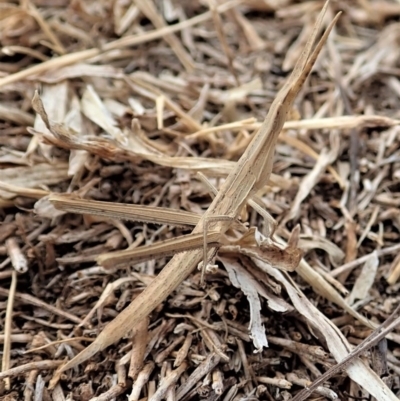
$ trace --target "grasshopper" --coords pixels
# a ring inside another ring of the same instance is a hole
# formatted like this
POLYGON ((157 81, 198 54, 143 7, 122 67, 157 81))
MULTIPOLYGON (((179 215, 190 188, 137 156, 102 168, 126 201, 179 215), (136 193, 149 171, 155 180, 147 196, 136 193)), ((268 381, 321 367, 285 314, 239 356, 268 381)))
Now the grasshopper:
MULTIPOLYGON (((318 17, 312 33, 289 79, 276 96, 262 125, 225 181, 206 212, 199 218, 192 232, 193 235, 203 234, 206 226, 217 238, 221 238, 232 226, 237 219, 244 205, 266 185, 271 174, 275 144, 296 96, 307 78, 329 34, 336 22, 340 14, 336 15, 325 31, 313 50, 328 4, 327 1, 318 17)), ((105 327, 93 343, 63 366, 62 372, 80 364, 108 346, 118 341, 146 317, 178 287, 198 265, 203 260, 204 264, 216 253, 216 247, 212 241, 205 261, 202 249, 192 249, 176 254, 151 283, 133 302, 105 327)))
MULTIPOLYGON (((272 241, 256 239, 256 231, 253 227, 249 230, 237 222, 234 227, 241 231, 242 237, 236 240, 221 237, 220 233, 216 231, 208 231, 205 226, 202 234, 190 234, 144 246, 137 248, 111 252, 102 254, 96 258, 97 262, 106 269, 114 269, 155 258, 173 255, 177 253, 203 247, 203 271, 207 264, 207 246, 213 246, 229 252, 237 252, 263 260, 286 271, 294 271, 300 261, 302 253, 296 246, 298 235, 295 229, 286 249, 282 249, 276 246, 272 241)), ((60 194, 51 194, 49 199, 57 209, 69 212, 95 215, 99 215, 106 218, 139 221, 177 226, 196 226, 202 217, 194 213, 149 206, 125 204, 80 199, 73 195, 60 194)), ((259 205, 253 205, 258 209, 259 205)))

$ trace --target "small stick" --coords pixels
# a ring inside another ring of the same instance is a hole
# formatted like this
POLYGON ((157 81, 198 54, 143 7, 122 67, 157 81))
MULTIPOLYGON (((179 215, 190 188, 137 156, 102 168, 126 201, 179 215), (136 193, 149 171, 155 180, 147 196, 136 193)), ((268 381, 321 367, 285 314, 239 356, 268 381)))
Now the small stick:
MULTIPOLYGON (((286 375, 287 379, 293 384, 306 388, 310 385, 311 381, 306 378, 300 377, 295 373, 291 372, 286 375)), ((323 386, 319 386, 314 389, 314 392, 322 396, 326 399, 334 400, 339 398, 338 397, 336 393, 335 393, 330 389, 323 386)))
POLYGON ((236 72, 233 64, 234 60, 233 54, 226 39, 225 34, 223 30, 223 23, 221 18, 218 12, 217 12, 215 0, 208 0, 208 5, 213 17, 215 29, 216 29, 217 35, 221 44, 223 52, 224 52, 227 59, 228 68, 230 72, 234 78, 237 86, 241 84, 237 73, 236 72))
POLYGON ((14 269, 19 273, 23 273, 27 272, 28 268, 28 264, 27 260, 20 247, 15 237, 10 238, 6 240, 6 245, 7 251, 11 261, 11 263, 14 269))
POLYGON ((242 362, 243 369, 244 371, 244 378, 247 383, 245 384, 246 391, 250 393, 253 389, 254 387, 252 381, 253 376, 250 364, 249 364, 244 346, 243 341, 238 338, 236 338, 236 342, 238 347, 239 356, 242 362))
POLYGON ((186 337, 184 342, 182 346, 178 351, 174 363, 174 367, 180 366, 182 363, 186 358, 193 339, 193 335, 189 333, 186 337))
POLYGON ((284 389, 291 389, 292 385, 293 384, 289 381, 281 377, 273 377, 275 378, 270 377, 266 377, 262 376, 263 377, 257 377, 255 378, 257 382, 261 383, 275 386, 284 389))
MULTIPOLYGON (((33 337, 33 335, 32 334, 24 333, 21 333, 17 334, 11 334, 11 342, 18 343, 28 343, 32 341, 33 337)), ((5 336, 4 334, 0 334, 0 344, 3 344, 5 340, 5 336)))
POLYGON ((33 362, 22 365, 17 366, 13 368, 0 372, 0 380, 6 378, 11 377, 15 377, 33 370, 38 370, 36 371, 45 370, 51 370, 56 368, 65 362, 64 361, 58 360, 42 360, 44 361, 33 362))
POLYGON ((341 274, 349 271, 357 267, 367 261, 371 257, 373 253, 376 253, 377 257, 388 255, 400 251, 400 243, 392 246, 376 250, 359 258, 349 262, 335 269, 328 273, 333 277, 336 277, 341 274))
POLYGON ((24 387, 24 401, 31 401, 33 393, 34 385, 36 381, 39 371, 37 370, 31 370, 27 375, 24 387))
MULTIPOLYGON (((2 372, 9 370, 10 363, 11 343, 12 319, 14 301, 17 283, 17 272, 13 271, 11 283, 9 293, 7 304, 5 321, 4 328, 4 343, 3 347, 2 368, 2 372)), ((5 386, 5 390, 9 391, 11 387, 11 382, 9 377, 4 378, 5 386)))
POLYGON ((221 370, 219 369, 215 369, 212 373, 212 382, 213 380, 212 387, 213 389, 217 395, 222 395, 224 387, 223 382, 223 374, 221 370))
POLYGON ((115 367, 117 376, 117 384, 120 386, 125 388, 127 385, 127 375, 126 366, 117 362, 115 367))
POLYGON ((161 381, 157 390, 154 394, 149 400, 150 401, 161 401, 167 392, 170 387, 171 386, 176 383, 179 378, 184 372, 187 368, 188 366, 187 362, 184 362, 176 369, 172 371, 164 377, 161 381))
POLYGON ((134 331, 132 335, 132 348, 131 352, 130 365, 128 375, 132 380, 136 380, 138 374, 143 365, 148 337, 148 330, 149 318, 142 320, 134 331))
POLYGON ((184 397, 201 379, 209 373, 217 366, 220 361, 220 357, 214 353, 211 353, 191 374, 187 380, 178 389, 176 393, 176 397, 177 401, 178 401, 184 397))
MULTIPOLYGON (((77 324, 81 324, 82 320, 70 313, 62 310, 52 305, 46 303, 40 300, 29 294, 23 294, 16 292, 14 297, 19 301, 33 305, 46 310, 56 315, 69 320, 77 324)), ((10 296, 10 291, 4 288, 0 287, 0 295, 8 297, 10 296)))
POLYGON ((97 397, 94 397, 89 400, 92 401, 109 401, 124 393, 126 391, 126 387, 122 386, 118 384, 115 384, 108 390, 97 397))
POLYGON ((155 358, 155 362, 158 364, 160 364, 166 360, 176 346, 184 342, 185 338, 183 335, 178 337, 173 341, 172 341, 170 345, 158 354, 155 358))
POLYGON ((138 401, 140 396, 141 391, 143 387, 149 380, 149 378, 155 366, 154 362, 148 362, 144 367, 138 375, 136 380, 133 385, 131 393, 128 398, 128 401, 138 401))

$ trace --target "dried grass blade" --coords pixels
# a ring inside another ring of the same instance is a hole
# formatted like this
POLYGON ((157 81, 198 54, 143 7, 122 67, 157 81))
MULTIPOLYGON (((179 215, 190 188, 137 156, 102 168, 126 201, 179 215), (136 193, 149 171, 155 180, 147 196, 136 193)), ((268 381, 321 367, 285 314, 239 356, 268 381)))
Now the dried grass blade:
MULTIPOLYGON (((182 64, 189 73, 195 68, 195 64, 193 60, 182 45, 177 37, 173 34, 166 34, 163 38, 171 47, 182 64)), ((166 24, 163 18, 154 5, 152 0, 136 0, 136 4, 142 12, 152 22, 155 27, 159 29, 164 28, 166 24)))
MULTIPOLYGON (((293 147, 298 149, 307 155, 317 160, 319 159, 319 154, 315 151, 308 145, 300 140, 294 137, 288 136, 290 135, 281 134, 279 139, 283 140, 286 143, 293 147)), ((345 188, 346 184, 337 171, 330 165, 328 164, 327 169, 338 183, 343 190, 345 188)))
MULTIPOLYGON (((101 52, 99 48, 94 48, 61 56, 57 58, 51 59, 45 62, 22 70, 0 79, 0 87, 25 79, 35 74, 41 74, 52 69, 56 69, 98 56, 101 52)), ((140 34, 130 35, 106 44, 103 48, 103 51, 107 51, 124 48, 129 46, 133 46, 161 38, 167 34, 173 33, 194 25, 199 24, 212 18, 212 13, 209 11, 190 19, 167 27, 140 34)), ((223 13, 240 4, 240 0, 235 0, 222 4, 217 7, 218 12, 223 13)))
POLYGON ((68 164, 64 163, 60 163, 50 164, 44 163, 33 166, 7 168, 1 170, 1 180, 3 189, 0 189, 0 197, 4 199, 11 199, 15 197, 15 194, 23 194, 25 188, 26 190, 27 188, 26 195, 35 197, 40 195, 44 196, 48 193, 42 190, 29 191, 29 189, 38 188, 44 186, 57 184, 67 179, 68 179, 68 164))
POLYGON ((300 185, 299 189, 293 202, 290 211, 285 219, 285 223, 299 216, 301 205, 304 200, 310 193, 320 178, 321 174, 335 161, 338 155, 340 147, 340 141, 337 133, 332 132, 330 150, 324 148, 312 170, 304 177, 300 185))
POLYGON ((316 292, 325 298, 334 303, 342 308, 352 316, 362 323, 368 327, 373 327, 372 323, 366 318, 353 309, 323 277, 319 274, 303 259, 302 259, 296 271, 305 281, 309 283, 316 292))
POLYGON ((48 195, 48 192, 40 189, 35 189, 27 188, 10 184, 0 181, 0 195, 2 195, 3 191, 11 193, 7 197, 7 198, 11 198, 15 196, 24 196, 30 198, 39 199, 43 197, 48 195))

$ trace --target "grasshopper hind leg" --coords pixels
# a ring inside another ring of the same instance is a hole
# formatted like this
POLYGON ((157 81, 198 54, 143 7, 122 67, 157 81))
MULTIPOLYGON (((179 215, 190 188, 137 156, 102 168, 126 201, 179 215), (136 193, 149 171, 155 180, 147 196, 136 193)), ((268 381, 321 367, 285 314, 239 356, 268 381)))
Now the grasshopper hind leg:
POLYGON ((230 221, 233 219, 228 216, 213 216, 205 219, 203 230, 203 261, 199 263, 198 268, 201 272, 201 278, 200 283, 202 287, 204 284, 204 276, 206 272, 214 273, 218 269, 218 265, 216 265, 214 259, 218 250, 215 247, 210 257, 208 254, 208 248, 207 239, 208 229, 209 223, 213 222, 224 221, 230 221))

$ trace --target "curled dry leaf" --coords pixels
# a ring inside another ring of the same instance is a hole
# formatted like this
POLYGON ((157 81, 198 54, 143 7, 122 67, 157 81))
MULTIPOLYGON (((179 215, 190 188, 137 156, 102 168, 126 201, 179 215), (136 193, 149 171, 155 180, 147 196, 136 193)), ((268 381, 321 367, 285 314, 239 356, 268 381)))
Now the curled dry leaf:
POLYGON ((45 195, 47 196, 44 196, 35 203, 34 208, 35 214, 39 216, 52 219, 58 217, 59 217, 65 214, 65 212, 61 211, 54 207, 53 203, 49 200, 49 196, 45 195))
POLYGON ((247 298, 250 308, 250 312, 251 320, 250 318, 249 328, 252 340, 257 352, 262 351, 263 347, 268 347, 268 341, 265 333, 265 329, 261 321, 261 314, 260 316, 261 304, 259 298, 259 294, 261 285, 256 281, 254 277, 241 266, 241 264, 233 260, 226 258, 221 259, 228 273, 231 283, 236 287, 241 289, 247 298))
MULTIPOLYGON (((67 127, 63 124, 55 123, 49 120, 39 96, 36 94, 32 102, 35 111, 41 115, 51 133, 44 132, 29 128, 29 132, 42 138, 48 143, 66 149, 84 150, 99 156, 104 159, 119 161, 130 161, 136 163, 144 159, 149 160, 157 164, 170 167, 188 169, 209 172, 219 176, 228 174, 232 169, 233 163, 229 161, 215 159, 182 157, 173 157, 160 154, 160 152, 149 148, 148 143, 143 143, 137 136, 134 143, 138 143, 138 150, 127 146, 123 146, 119 143, 103 137, 80 137, 74 130, 67 127)), ((113 131, 116 130, 112 126, 104 125, 113 131)), ((109 124, 108 119, 105 123, 109 124)), ((119 139, 121 135, 117 135, 119 139)), ((126 142, 124 137, 123 142, 126 142)))
POLYGON ((58 184, 68 179, 68 165, 63 162, 57 162, 53 164, 47 163, 43 163, 27 167, 17 167, 2 169, 0 184, 4 182, 3 190, 0 185, 0 197, 4 199, 12 199, 19 195, 31 196, 36 197, 41 197, 47 195, 47 191, 40 189, 37 193, 28 191, 25 189, 41 188, 50 185, 58 184))

